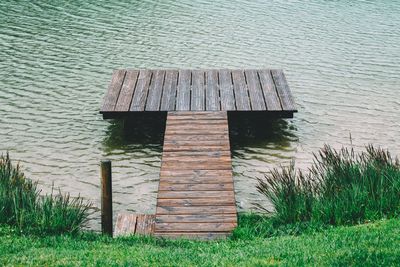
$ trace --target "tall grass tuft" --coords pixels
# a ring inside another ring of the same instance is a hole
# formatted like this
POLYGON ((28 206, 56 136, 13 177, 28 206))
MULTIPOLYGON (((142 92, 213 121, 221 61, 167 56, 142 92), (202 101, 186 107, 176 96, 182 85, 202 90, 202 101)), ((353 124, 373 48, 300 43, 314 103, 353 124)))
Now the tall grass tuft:
POLYGON ((399 159, 391 157, 390 153, 380 148, 376 148, 371 145, 366 147, 366 151, 356 154, 353 148, 344 148, 336 150, 327 145, 320 150, 318 154, 314 154, 314 162, 307 172, 296 170, 294 164, 280 170, 275 169, 263 178, 259 179, 258 190, 271 200, 275 210, 262 209, 272 213, 271 219, 275 225, 306 223, 317 225, 345 225, 356 224, 379 219, 398 216, 400 212, 400 166, 399 159))
POLYGON ((0 224, 7 224, 15 227, 22 232, 46 234, 69 233, 76 233, 87 221, 90 204, 84 202, 80 197, 76 198, 71 198, 68 193, 64 195, 60 193, 41 196, 36 184, 25 177, 18 164, 13 166, 8 154, 0 156, 0 224))

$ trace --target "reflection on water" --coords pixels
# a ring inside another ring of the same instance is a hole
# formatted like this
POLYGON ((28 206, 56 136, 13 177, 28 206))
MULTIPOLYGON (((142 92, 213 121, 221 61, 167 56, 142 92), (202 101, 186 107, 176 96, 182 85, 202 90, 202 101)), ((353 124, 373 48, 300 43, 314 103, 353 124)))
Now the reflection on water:
POLYGON ((116 210, 130 210, 140 212, 154 212, 155 197, 161 154, 160 135, 136 136, 137 131, 125 133, 120 123, 113 121, 103 121, 98 112, 101 100, 114 68, 283 68, 300 110, 294 119, 265 125, 265 130, 247 130, 246 121, 232 128, 233 162, 239 207, 246 209, 252 208, 251 203, 261 198, 254 188, 254 179, 274 166, 288 163, 293 157, 302 168, 311 162, 311 153, 326 143, 336 146, 349 144, 349 133, 353 138, 353 144, 358 147, 371 143, 387 147, 395 154, 399 154, 398 137, 400 133, 400 32, 400 1, 299 1, 188 0, 176 1, 92 1, 22 1, 1 0, 0 5, 0 151, 9 150, 13 157, 20 160, 28 176, 39 180, 41 188, 48 191, 52 184, 75 195, 79 194, 99 205, 99 162, 104 157, 112 159, 116 210))
POLYGON ((269 205, 266 199, 260 196, 254 189, 257 183, 257 178, 261 178, 270 169, 276 166, 277 161, 282 164, 289 163, 291 158, 295 157, 295 144, 298 140, 296 133, 296 126, 289 120, 264 118, 253 114, 247 114, 243 113, 239 115, 231 114, 229 118, 230 132, 230 139, 232 150, 234 177, 237 203, 239 210, 248 210, 253 208, 255 203, 261 202, 265 205, 269 205))
POLYGON ((103 151, 109 152, 118 149, 124 150, 129 148, 130 145, 142 146, 142 148, 153 147, 156 149, 160 150, 162 146, 166 119, 166 113, 149 113, 141 113, 133 114, 126 118, 117 119, 113 120, 109 120, 110 124, 108 125, 106 134, 103 143, 103 151))

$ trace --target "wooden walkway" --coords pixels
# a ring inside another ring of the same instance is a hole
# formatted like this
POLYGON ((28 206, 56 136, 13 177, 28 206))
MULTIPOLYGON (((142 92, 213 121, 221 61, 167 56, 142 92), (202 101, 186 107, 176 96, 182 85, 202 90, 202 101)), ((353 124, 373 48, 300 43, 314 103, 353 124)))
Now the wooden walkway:
POLYGON ((232 175, 231 159, 227 116, 226 112, 169 112, 168 114, 165 134, 156 213, 155 236, 176 237, 182 236, 187 237, 210 238, 226 236, 237 226, 236 208, 232 175))
POLYGON ((282 70, 271 70, 267 69, 255 70, 127 70, 123 69, 114 71, 111 82, 100 112, 107 118, 131 112, 154 111, 265 111, 279 113, 288 117, 297 111, 284 74, 282 70))

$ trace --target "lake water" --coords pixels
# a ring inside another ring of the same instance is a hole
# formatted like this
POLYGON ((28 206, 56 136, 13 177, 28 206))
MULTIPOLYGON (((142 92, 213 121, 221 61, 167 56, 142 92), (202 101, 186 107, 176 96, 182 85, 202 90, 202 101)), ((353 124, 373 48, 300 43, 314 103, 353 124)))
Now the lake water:
MULTIPOLYGON (((283 68, 299 108, 299 112, 293 120, 282 121, 254 129, 245 122, 232 128, 233 166, 238 208, 242 210, 252 210, 255 202, 267 203, 255 190, 256 179, 272 168, 294 160, 302 169, 311 162, 312 154, 326 142, 336 147, 350 144, 350 134, 354 146, 358 148, 371 143, 389 148, 394 154, 400 154, 400 1, 260 1, 229 0, 177 1, 21 1, 1 0, 0 5, 0 152, 9 151, 13 159, 20 160, 27 175, 39 183, 44 192, 49 192, 52 185, 75 196, 79 194, 99 206, 99 162, 103 157, 113 160, 115 213, 126 210, 143 213, 154 213, 161 154, 162 135, 151 129, 138 136, 136 132, 124 133, 119 122, 103 121, 98 112, 102 98, 114 68, 283 68)), ((98 225, 94 219, 91 224, 95 229, 98 225)))

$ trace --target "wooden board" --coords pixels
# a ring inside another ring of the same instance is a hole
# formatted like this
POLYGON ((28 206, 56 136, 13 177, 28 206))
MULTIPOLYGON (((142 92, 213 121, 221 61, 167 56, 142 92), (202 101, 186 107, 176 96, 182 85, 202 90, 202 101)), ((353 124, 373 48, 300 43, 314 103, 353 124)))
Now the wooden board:
POLYGON ((292 117, 297 110, 285 76, 282 70, 257 69, 253 70, 248 69, 242 70, 215 69, 211 70, 118 70, 114 71, 111 82, 104 98, 100 113, 110 116, 119 116, 124 113, 133 112, 150 111, 154 112, 161 111, 244 111, 271 112, 282 117, 292 117))
POLYGON ((139 214, 126 214, 118 214, 116 223, 115 227, 114 236, 124 236, 136 234, 141 235, 151 235, 154 233, 155 221, 155 215, 139 214))
POLYGON ((131 103, 130 111, 144 111, 144 109, 146 102, 150 83, 152 75, 152 72, 147 70, 143 70, 139 72, 139 75, 134 94, 131 103))
POLYGON ((190 101, 191 81, 191 71, 187 70, 180 70, 178 76, 177 94, 176 99, 176 110, 179 111, 186 111, 190 110, 190 101))
POLYGON ((227 116, 227 112, 192 112, 169 112, 167 118, 166 129, 160 176, 160 182, 157 200, 155 231, 156 236, 172 238, 176 237, 197 238, 204 238, 208 239, 225 237, 236 227, 237 223, 236 207, 233 182, 227 116))

